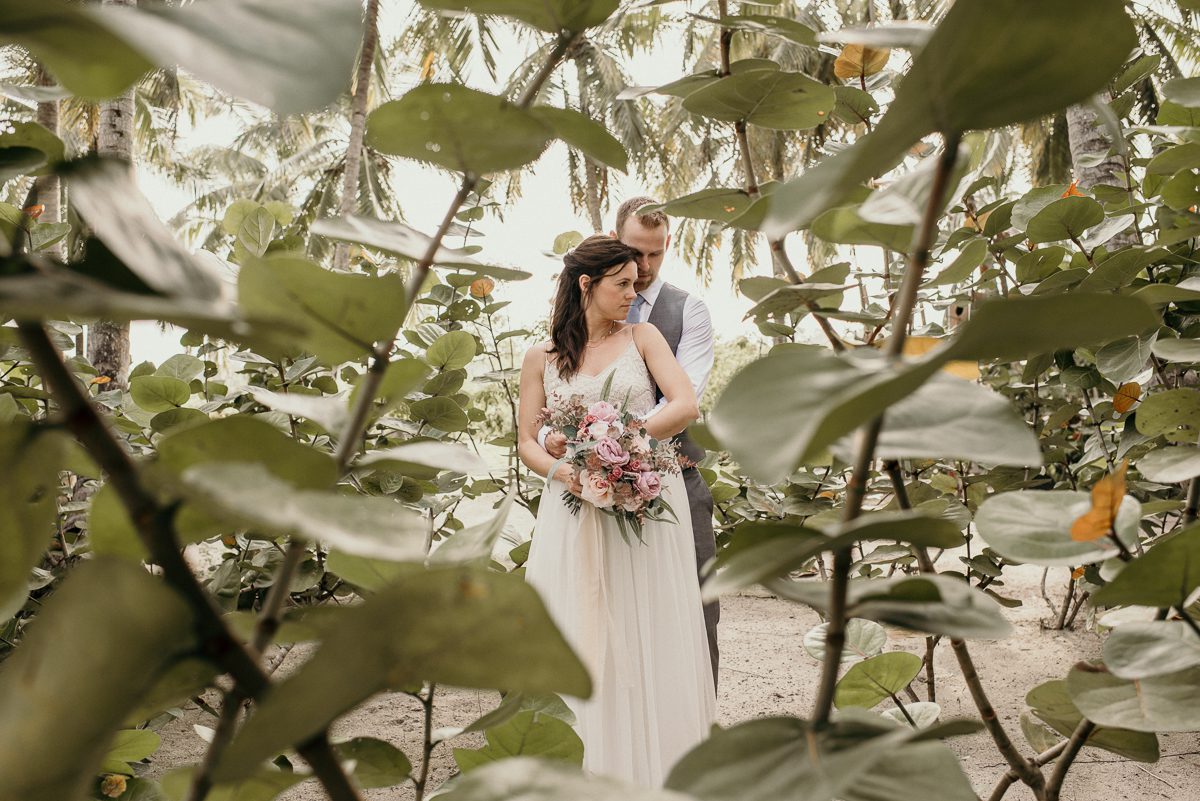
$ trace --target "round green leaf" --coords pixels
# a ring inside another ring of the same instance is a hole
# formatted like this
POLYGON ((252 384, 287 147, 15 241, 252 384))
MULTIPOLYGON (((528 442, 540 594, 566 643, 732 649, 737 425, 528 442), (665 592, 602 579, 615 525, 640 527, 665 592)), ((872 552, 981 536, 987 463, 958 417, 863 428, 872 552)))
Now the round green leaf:
MULTIPOLYGON (((979 535, 999 554, 1009 560, 1046 566, 1075 566, 1102 561, 1118 554, 1117 546, 1108 537, 1082 543, 1072 540, 1070 530, 1075 520, 1087 512, 1091 504, 1089 493, 1066 491, 1016 491, 1001 493, 988 498, 979 507, 975 520, 979 535)), ((1136 541, 1141 511, 1140 504, 1132 497, 1126 495, 1119 509, 1115 527, 1118 535, 1128 548, 1136 541)))
POLYGON ((1147 437, 1164 436, 1168 442, 1195 443, 1200 435, 1200 390, 1188 388, 1181 388, 1154 393, 1143 398, 1137 412, 1136 419, 1137 430, 1147 437))
POLYGON ((744 15, 727 16, 711 20, 723 27, 733 29, 767 34, 781 38, 796 44, 815 48, 817 44, 816 35, 813 29, 787 17, 755 14, 742 14, 744 15))
POLYGON ((1144 554, 1128 564, 1106 585, 1093 594, 1096 604, 1113 605, 1129 604, 1162 607, 1185 604, 1190 595, 1200 584, 1200 527, 1193 525, 1150 547, 1144 554))
POLYGON ((477 344, 473 335, 464 331, 451 331, 438 338, 428 349, 426 353, 426 361, 434 368, 445 371, 458 369, 466 367, 475 357, 477 344))
POLYGON ((543 121, 552 129, 554 136, 562 140, 571 147, 582 152, 594 161, 622 172, 626 172, 628 158, 624 148, 603 126, 577 111, 546 106, 536 106, 531 109, 532 114, 543 121))
POLYGON ((1069 196, 1054 201, 1037 212, 1030 221, 1027 228, 1027 235, 1030 240, 1039 243, 1081 238, 1086 230, 1104 221, 1104 209, 1098 202, 1088 197, 1076 196, 1069 196))
POLYGON ((407 780, 412 768, 411 763, 403 752, 388 742, 370 737, 358 737, 334 745, 334 750, 341 761, 353 760, 355 764, 353 775, 356 782, 360 787, 367 789, 395 786, 407 780))
MULTIPOLYGON (((844 632, 844 646, 841 656, 841 665, 850 664, 880 654, 887 641, 887 633, 883 626, 873 621, 852 618, 846 621, 844 632)), ((823 661, 826 647, 826 634, 829 623, 821 623, 808 631, 804 636, 803 645, 808 654, 819 661, 823 661)))
POLYGON ((961 247, 955 259, 936 276, 928 285, 933 286, 959 283, 971 278, 975 271, 982 263, 988 252, 988 241, 980 237, 974 237, 961 247))
POLYGON ((728 122, 743 121, 767 128, 783 130, 811 129, 826 121, 837 100, 833 89, 803 74, 773 69, 764 69, 730 75, 707 84, 686 96, 683 103, 685 109, 695 114, 728 122))
POLYGON ((1162 447, 1150 452, 1137 463, 1138 470, 1147 480, 1165 483, 1174 483, 1181 482, 1200 475, 1200 446, 1190 445, 1180 445, 1172 447, 1162 447))
POLYGON ((1166 99, 1179 105, 1190 108, 1200 108, 1200 78, 1176 78, 1163 83, 1162 92, 1166 99))
POLYGON ((1195 363, 1200 361, 1200 340, 1194 339, 1157 339, 1152 348, 1153 354, 1161 359, 1170 362, 1195 363))
POLYGON ((30 571, 42 558, 53 529, 57 509, 58 473, 66 464, 65 442, 58 433, 36 427, 19 417, 15 422, 0 425, 0 463, 5 465, 5 478, 0 484, 0 620, 7 621, 27 602, 30 571))
POLYGON ((43 152, 34 148, 22 146, 0 147, 0 181, 6 181, 20 176, 32 174, 47 162, 43 152))
POLYGON ((836 708, 853 707, 872 708, 882 701, 904 689, 920 672, 923 662, 922 658, 912 653, 899 651, 880 654, 853 665, 837 683, 834 699, 836 708))
POLYGON ((1105 665, 1115 675, 1125 679, 1139 679, 1167 674, 1200 666, 1200 637, 1181 621, 1124 622, 1116 628, 1104 643, 1103 656, 1105 665))
MULTIPOLYGON (((1071 736, 1083 718, 1068 692, 1066 681, 1059 679, 1045 682, 1029 691, 1025 699, 1034 715, 1054 731, 1044 733, 1050 735, 1057 734, 1047 746, 1047 748, 1064 738, 1071 736)), ((1158 739, 1154 734, 1104 726, 1098 726, 1087 739, 1087 745, 1099 748, 1132 760, 1149 763, 1157 761, 1159 757, 1158 739)), ((1026 717, 1022 715, 1022 727, 1028 737, 1039 729, 1026 724, 1026 717)))
POLYGON ((1100 666, 1079 665, 1072 669, 1067 678, 1067 689, 1074 704, 1085 717, 1100 725, 1124 728, 1144 732, 1187 732, 1200 730, 1200 705, 1194 701, 1200 694, 1200 667, 1169 674, 1137 680, 1120 679, 1100 666))
POLYGON ((584 746, 582 740, 569 723, 556 717, 530 710, 522 712, 486 732, 487 745, 480 749, 455 748, 453 754, 455 761, 463 772, 468 772, 489 763, 517 756, 528 756, 580 765, 584 755, 584 746))
POLYGON ((445 792, 439 794, 440 801, 510 801, 515 798, 532 799, 577 799, 581 801, 680 801, 679 795, 665 790, 637 786, 599 775, 585 774, 578 766, 526 757, 515 757, 490 763, 464 774, 445 786, 445 792))
POLYGON ((331 487, 337 479, 337 470, 330 455, 302 444, 263 420, 246 415, 238 415, 209 422, 200 426, 172 432, 159 442, 159 463, 178 474, 197 464, 216 461, 259 463, 278 477, 300 487, 312 489, 331 487))
POLYGON ((385 104, 371 112, 367 122, 367 142, 381 152, 435 164, 452 170, 479 175, 522 167, 539 156, 554 133, 541 119, 499 97, 456 84, 425 83, 411 90, 400 99, 385 104))
POLYGON ((156 376, 141 376, 130 380, 130 392, 133 400, 141 409, 151 412, 162 412, 183 406, 191 396, 189 384, 174 377, 154 375, 156 376))
POLYGON ((171 377, 187 383, 203 374, 204 364, 200 359, 187 354, 177 354, 170 357, 155 370, 155 375, 171 377))
POLYGON ((743 189, 709 188, 678 198, 667 203, 652 207, 674 217, 708 220, 727 222, 743 213, 753 202, 743 189))
POLYGON ((811 227, 812 234, 828 242, 840 244, 875 245, 906 253, 911 246, 915 228, 911 225, 893 225, 865 221, 860 214, 858 206, 845 206, 829 210, 815 219, 811 227))
POLYGON ((469 420, 463 408, 453 399, 445 397, 430 397, 411 403, 410 410, 414 417, 437 429, 447 432, 465 431, 469 426, 469 420))

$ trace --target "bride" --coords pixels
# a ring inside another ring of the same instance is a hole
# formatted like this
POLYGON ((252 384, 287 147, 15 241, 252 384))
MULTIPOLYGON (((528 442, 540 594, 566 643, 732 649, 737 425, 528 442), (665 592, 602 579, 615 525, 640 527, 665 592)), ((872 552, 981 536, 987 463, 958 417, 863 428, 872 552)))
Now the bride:
POLYGON ((525 465, 548 480, 540 504, 526 574, 561 631, 583 660, 592 677, 593 691, 589 700, 566 698, 585 748, 584 769, 651 787, 661 786, 674 762, 703 739, 715 717, 714 687, 695 566, 694 545, 683 478, 678 473, 664 475, 662 495, 671 508, 681 511, 678 522, 645 522, 642 540, 622 538, 615 519, 585 501, 577 516, 560 497, 565 489, 582 498, 582 488, 572 465, 557 462, 538 442, 538 416, 543 407, 576 396, 586 405, 598 400, 607 381, 609 399, 626 399, 631 412, 646 412, 656 405, 656 388, 668 402, 646 420, 646 429, 655 439, 671 438, 699 416, 692 384, 657 327, 623 322, 635 297, 636 252, 615 238, 597 235, 586 239, 565 256, 551 318, 550 341, 533 347, 525 356, 521 372, 518 452, 525 465))

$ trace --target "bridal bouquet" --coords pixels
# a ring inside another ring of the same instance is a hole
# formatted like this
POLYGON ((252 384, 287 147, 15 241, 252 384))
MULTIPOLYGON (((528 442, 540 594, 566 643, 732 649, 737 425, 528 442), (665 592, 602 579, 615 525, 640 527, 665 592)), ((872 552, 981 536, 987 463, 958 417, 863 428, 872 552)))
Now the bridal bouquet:
POLYGON ((675 512, 661 496, 662 476, 680 472, 687 458, 680 455, 674 442, 656 440, 649 437, 642 420, 602 399, 586 406, 579 396, 573 396, 551 408, 542 408, 538 425, 548 425, 567 436, 567 451, 563 459, 576 468, 582 487, 582 499, 566 490, 561 497, 574 514, 578 514, 584 499, 603 512, 615 517, 623 537, 628 541, 628 530, 632 530, 640 540, 644 521, 678 520, 675 512))

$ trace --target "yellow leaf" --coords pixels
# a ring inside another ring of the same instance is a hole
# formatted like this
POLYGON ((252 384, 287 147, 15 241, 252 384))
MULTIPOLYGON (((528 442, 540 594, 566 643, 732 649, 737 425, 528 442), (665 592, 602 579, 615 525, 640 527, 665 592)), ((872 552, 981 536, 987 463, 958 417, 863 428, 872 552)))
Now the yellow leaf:
MULTIPOLYGON (((944 343, 945 338, 922 336, 910 336, 905 339, 903 350, 903 355, 909 357, 921 357, 944 343)), ((941 368, 944 372, 969 381, 976 381, 980 378, 980 374, 977 362, 958 360, 949 362, 941 368)), ((878 347, 882 347, 886 340, 878 338, 874 344, 878 347)))
POLYGON ((432 77, 434 64, 436 56, 436 52, 431 50, 427 54, 423 62, 420 73, 419 80, 423 82, 428 80, 432 77))
POLYGON ((97 376, 92 379, 90 383, 93 385, 102 384, 106 384, 111 382, 112 378, 107 376, 97 376))
POLYGON ((874 48, 858 44, 848 44, 843 49, 841 53, 835 61, 834 68, 835 75, 840 79, 859 79, 873 75, 881 71, 886 65, 891 51, 886 48, 874 48))
POLYGON ((1124 414, 1129 410, 1139 401, 1142 389, 1138 382, 1127 382, 1119 387, 1114 396, 1113 403, 1114 410, 1120 414, 1124 414))
POLYGON ((1077 579, 1082 578, 1085 572, 1086 568, 1084 567, 1077 567, 1072 571, 1071 576, 1072 579, 1077 579))
POLYGON ((1090 510, 1075 520, 1072 525, 1070 534, 1073 541, 1086 542, 1101 538, 1113 531, 1118 511, 1126 492, 1125 477, 1129 461, 1125 458, 1115 472, 1101 478, 1093 487, 1091 491, 1092 506, 1090 510))
POLYGON ((481 277, 473 281, 470 286, 469 292, 472 297, 479 298, 485 298, 491 293, 495 286, 494 281, 486 277, 481 277))

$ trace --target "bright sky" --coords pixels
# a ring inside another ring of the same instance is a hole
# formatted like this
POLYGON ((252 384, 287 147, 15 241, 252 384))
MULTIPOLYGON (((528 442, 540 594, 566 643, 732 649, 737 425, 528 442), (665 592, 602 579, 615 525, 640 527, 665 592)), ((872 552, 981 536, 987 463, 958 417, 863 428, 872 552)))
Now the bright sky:
MULTIPOLYGON (((568 197, 565 144, 554 143, 522 178, 523 198, 505 211, 503 223, 490 217, 475 224, 485 236, 472 239, 485 248, 478 257, 485 262, 518 267, 535 275, 527 281, 499 286, 497 298, 512 301, 508 309, 513 327, 529 327, 548 316, 553 287, 550 277, 557 273, 561 262, 546 256, 555 236, 565 231, 590 232, 585 216, 572 211, 568 197)), ((717 259, 711 287, 700 286, 693 269, 672 250, 662 270, 664 279, 706 300, 719 339, 732 339, 744 334, 757 337, 757 328, 741 319, 751 304, 732 290, 728 277, 728 253, 717 259)), ((397 161, 393 181, 408 223, 429 233, 435 230, 458 186, 449 175, 411 161, 397 161)), ((651 56, 638 56, 630 66, 635 85, 662 85, 685 74, 679 42, 667 42, 651 56)), ((177 332, 159 332, 156 322, 135 323, 131 336, 134 364, 147 359, 158 363, 180 350, 177 332)), ((162 217, 167 219, 190 200, 189 194, 159 177, 143 172, 138 180, 162 217)), ((229 143, 237 132, 231 121, 211 120, 194 131, 181 131, 180 148, 187 149, 209 143, 229 143)), ((511 73, 534 45, 509 36, 501 36, 497 73, 502 79, 511 73)), ((647 192, 638 176, 609 172, 613 202, 605 214, 605 225, 611 227, 614 210, 622 198, 647 192)), ((483 69, 476 69, 473 85, 487 91, 497 91, 483 69)), ((392 14, 383 19, 384 36, 394 36, 400 22, 392 14)), ((764 243, 760 249, 759 272, 769 272, 770 260, 764 243)), ((793 257, 804 262, 797 241, 793 257)), ((406 88, 399 85, 392 90, 398 97, 406 88)))

